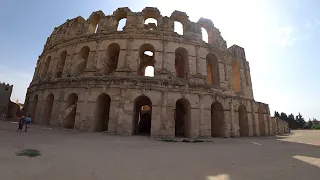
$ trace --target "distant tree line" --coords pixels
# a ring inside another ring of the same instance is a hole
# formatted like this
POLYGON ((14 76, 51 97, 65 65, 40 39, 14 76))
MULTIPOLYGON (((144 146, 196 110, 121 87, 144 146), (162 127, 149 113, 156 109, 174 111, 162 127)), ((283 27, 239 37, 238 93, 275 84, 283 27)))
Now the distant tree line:
POLYGON ((279 114, 279 112, 275 111, 274 114, 274 116, 287 122, 288 122, 290 130, 291 129, 320 129, 320 121, 319 121, 314 118, 312 120, 310 119, 308 120, 310 121, 306 122, 302 115, 300 113, 296 116, 295 117, 292 113, 288 115, 286 113, 282 112, 279 114))

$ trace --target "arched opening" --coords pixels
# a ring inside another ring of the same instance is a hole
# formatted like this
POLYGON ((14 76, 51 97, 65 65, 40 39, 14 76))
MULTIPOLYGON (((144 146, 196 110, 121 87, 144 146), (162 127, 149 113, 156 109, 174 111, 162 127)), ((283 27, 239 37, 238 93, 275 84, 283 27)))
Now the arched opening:
POLYGON ((249 136, 249 127, 247 111, 245 106, 244 105, 240 105, 238 109, 239 125, 240 130, 239 130, 240 132, 240 136, 249 136))
POLYGON ((177 21, 174 21, 174 32, 175 32, 180 35, 183 35, 183 31, 184 31, 182 23, 177 21))
POLYGON ((234 92, 239 92, 241 91, 240 84, 240 70, 239 63, 237 61, 233 60, 232 63, 232 72, 233 88, 234 92))
POLYGON ((137 72, 137 74, 141 76, 145 76, 146 74, 146 72, 145 71, 147 66, 149 66, 154 67, 155 51, 155 47, 150 44, 144 44, 140 46, 139 51, 139 55, 140 59, 139 66, 137 72))
POLYGON ((174 119, 175 117, 175 136, 178 137, 191 137, 191 106, 189 101, 183 98, 182 98, 178 100, 177 99, 176 105, 174 119))
POLYGON ((266 129, 265 124, 264 118, 263 111, 260 106, 258 109, 258 114, 259 128, 260 136, 265 136, 266 134, 265 127, 266 129))
POLYGON ((211 136, 214 137, 223 137, 224 135, 224 113, 222 104, 219 102, 213 102, 211 106, 211 136))
POLYGON ((219 72, 218 59, 215 55, 210 53, 206 56, 207 70, 207 83, 213 85, 213 87, 218 88, 219 86, 219 72))
POLYGON ((148 66, 145 68, 145 72, 144 76, 149 77, 154 77, 154 67, 152 66, 148 66))
POLYGON ((109 95, 104 93, 100 95, 99 95, 97 99, 95 110, 94 122, 93 131, 98 131, 96 132, 104 131, 108 131, 109 118, 110 106, 111 99, 109 95))
POLYGON ((89 55, 90 51, 90 48, 87 46, 86 46, 81 49, 79 54, 78 57, 79 58, 78 63, 75 68, 74 73, 75 76, 77 76, 83 73, 86 68, 89 55))
POLYGON ((154 30, 157 26, 157 20, 154 18, 148 18, 146 19, 145 19, 144 23, 147 27, 148 28, 150 29, 148 30, 154 30))
POLYGON ((181 77, 183 78, 188 76, 189 66, 188 51, 184 48, 180 47, 175 50, 175 63, 176 77, 181 77))
POLYGON ((208 43, 209 39, 208 41, 208 33, 206 29, 202 27, 201 29, 202 35, 202 40, 207 43, 208 43))
POLYGON ((44 64, 44 67, 42 73, 42 77, 46 77, 48 72, 51 59, 51 56, 49 56, 46 60, 44 64))
POLYGON ((111 43, 107 48, 107 53, 105 62, 103 70, 103 73, 106 75, 108 75, 113 72, 117 69, 118 61, 120 52, 120 48, 119 44, 115 43, 111 43))
POLYGON ((32 103, 31 109, 32 107, 31 113, 31 117, 33 120, 34 122, 35 120, 37 107, 38 99, 38 95, 35 95, 33 100, 32 103))
POLYGON ((57 78, 61 78, 63 73, 64 68, 67 55, 67 51, 62 51, 64 52, 60 53, 59 59, 57 65, 57 71, 56 76, 57 78))
POLYGON ((117 31, 123 31, 125 29, 127 18, 121 18, 123 19, 119 20, 117 27, 117 31))
POLYGON ((52 93, 47 96, 44 110, 43 123, 47 125, 49 125, 51 120, 52 107, 53 107, 54 100, 54 96, 52 93))
POLYGON ((144 24, 148 25, 149 24, 155 24, 156 27, 157 25, 157 20, 154 18, 148 18, 144 20, 144 24))
POLYGON ((98 29, 98 25, 100 20, 100 15, 96 14, 91 17, 88 29, 89 34, 90 33, 96 33, 98 29))
POLYGON ((75 122, 76 111, 77 107, 78 95, 74 93, 73 93, 69 95, 67 101, 67 105, 65 109, 65 118, 63 123, 63 127, 65 128, 69 128, 70 129, 74 128, 75 122))
POLYGON ((134 114, 133 121, 133 125, 132 134, 137 135, 150 135, 151 131, 152 110, 152 103, 149 97, 142 95, 141 95, 134 100, 134 109, 133 116, 134 114))

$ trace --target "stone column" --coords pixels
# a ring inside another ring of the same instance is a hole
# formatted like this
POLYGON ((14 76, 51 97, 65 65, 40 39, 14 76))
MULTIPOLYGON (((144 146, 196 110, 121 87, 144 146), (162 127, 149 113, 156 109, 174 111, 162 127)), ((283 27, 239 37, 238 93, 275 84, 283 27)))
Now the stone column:
POLYGON ((252 117, 252 122, 253 136, 257 136, 257 131, 258 133, 257 128, 258 126, 259 128, 257 121, 256 113, 255 112, 254 103, 251 101, 250 105, 251 103, 251 109, 252 115, 251 113, 252 117))
POLYGON ((75 53, 76 46, 75 44, 72 48, 70 55, 69 62, 66 62, 65 65, 66 72, 66 76, 68 75, 72 75, 73 71, 72 61, 74 60, 77 53, 75 53))
POLYGON ((94 58, 92 65, 92 70, 97 70, 97 64, 100 58, 99 56, 100 54, 100 50, 101 42, 103 41, 99 40, 96 45, 95 57, 94 58))
POLYGON ((204 96, 201 94, 199 94, 199 132, 198 132, 200 137, 204 137, 205 135, 205 131, 206 131, 205 127, 205 123, 203 117, 203 108, 204 110, 203 104, 203 100, 204 96))
POLYGON ((167 115, 166 117, 167 104, 168 92, 164 91, 162 91, 162 99, 161 116, 161 121, 160 134, 163 136, 167 136, 167 132, 169 128, 167 124, 167 115))
POLYGON ((118 111, 119 105, 119 101, 116 101, 112 100, 117 98, 111 98, 109 114, 109 120, 108 131, 111 133, 116 133, 117 131, 118 118, 119 116, 118 111))
POLYGON ((200 66, 200 61, 199 46, 197 45, 195 46, 196 58, 196 75, 200 75, 201 74, 200 69, 201 69, 200 66))

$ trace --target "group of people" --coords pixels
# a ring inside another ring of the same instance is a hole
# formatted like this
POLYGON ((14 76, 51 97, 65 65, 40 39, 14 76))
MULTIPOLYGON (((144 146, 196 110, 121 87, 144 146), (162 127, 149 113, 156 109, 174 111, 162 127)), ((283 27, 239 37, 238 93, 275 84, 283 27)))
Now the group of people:
POLYGON ((30 115, 26 117, 22 116, 19 121, 17 132, 19 131, 22 132, 23 127, 25 124, 25 131, 26 133, 29 125, 30 125, 31 121, 30 115))

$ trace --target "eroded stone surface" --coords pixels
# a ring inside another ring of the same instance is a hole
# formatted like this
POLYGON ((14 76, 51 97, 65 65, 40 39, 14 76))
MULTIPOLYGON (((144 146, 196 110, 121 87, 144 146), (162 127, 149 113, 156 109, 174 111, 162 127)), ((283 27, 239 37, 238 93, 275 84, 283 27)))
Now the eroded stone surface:
POLYGON ((106 15, 101 11, 94 12, 87 20, 81 17, 74 18, 57 27, 48 38, 43 51, 38 60, 33 79, 28 89, 26 97, 27 112, 32 116, 35 122, 60 126, 88 131, 108 131, 112 133, 128 135, 135 134, 149 134, 153 136, 159 136, 209 137, 213 136, 224 137, 257 136, 276 134, 287 132, 287 124, 279 119, 271 119, 268 105, 254 101, 249 64, 246 58, 244 48, 234 45, 228 48, 219 31, 210 20, 202 18, 197 22, 191 22, 185 12, 174 11, 170 17, 163 17, 157 8, 146 7, 142 12, 133 12, 128 8, 119 8, 111 15, 106 15), (174 32, 174 21, 180 22, 183 26, 183 35, 174 32), (145 77, 145 71, 148 66, 154 67, 154 77, 145 77), (208 44, 202 40, 201 27, 208 31, 208 44), (120 20, 126 18, 126 23, 122 30, 116 30, 120 20), (158 23, 143 24, 146 18, 154 18, 158 23))

